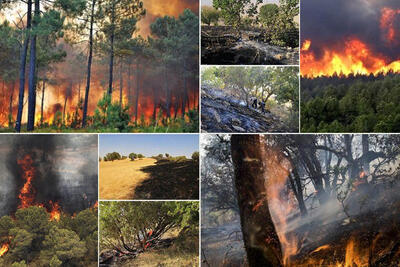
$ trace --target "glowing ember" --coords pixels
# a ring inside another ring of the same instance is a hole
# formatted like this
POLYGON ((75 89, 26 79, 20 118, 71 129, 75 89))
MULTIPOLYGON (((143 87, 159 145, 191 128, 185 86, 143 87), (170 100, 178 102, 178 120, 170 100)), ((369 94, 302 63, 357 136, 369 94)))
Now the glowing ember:
POLYGON ((0 257, 4 255, 8 250, 9 248, 9 246, 6 242, 5 245, 4 243, 0 249, 0 257))
POLYGON ((60 207, 58 203, 59 202, 52 203, 54 202, 50 201, 49 202, 51 206, 50 216, 50 220, 54 220, 59 221, 60 219, 61 212, 60 211, 60 207))
POLYGON ((98 201, 96 201, 94 205, 91 207, 95 209, 98 208, 98 201))
POLYGON ((35 173, 35 169, 33 165, 33 161, 30 155, 26 154, 23 158, 17 161, 17 163, 21 168, 23 172, 22 177, 25 183, 24 184, 20 191, 19 197, 20 201, 20 206, 19 204, 18 208, 26 208, 30 206, 34 205, 35 193, 35 191, 32 185, 32 181, 35 173))

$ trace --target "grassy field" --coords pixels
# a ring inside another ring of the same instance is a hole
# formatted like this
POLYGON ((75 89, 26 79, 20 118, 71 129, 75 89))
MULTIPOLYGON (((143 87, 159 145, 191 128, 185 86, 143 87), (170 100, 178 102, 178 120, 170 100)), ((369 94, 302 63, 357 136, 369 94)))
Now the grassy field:
POLYGON ((104 162, 100 162, 100 198, 103 199, 198 199, 199 195, 199 177, 198 162, 193 160, 178 157, 168 159, 156 160, 152 158, 145 158, 140 160, 130 161, 129 159, 104 162))
POLYGON ((141 170, 143 167, 154 166, 156 161, 155 159, 149 158, 145 158, 140 160, 130 161, 129 159, 123 160, 110 161, 106 162, 102 161, 100 163, 99 181, 100 189, 100 199, 132 199, 136 187, 144 180, 150 176, 141 170))

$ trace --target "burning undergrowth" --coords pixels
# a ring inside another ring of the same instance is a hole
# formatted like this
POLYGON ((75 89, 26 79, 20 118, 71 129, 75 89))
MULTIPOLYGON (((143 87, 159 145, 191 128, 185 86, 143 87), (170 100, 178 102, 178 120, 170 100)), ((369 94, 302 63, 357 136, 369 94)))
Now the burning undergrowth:
POLYGON ((78 253, 74 256, 55 256, 54 261, 63 263, 69 262, 74 266, 82 266, 84 253, 90 254, 85 263, 90 263, 90 258, 97 253, 97 236, 95 232, 97 228, 97 137, 72 135, 67 136, 47 135, 27 135, 17 136, 3 135, 0 140, 0 146, 2 151, 4 165, 0 167, 3 173, 1 191, 5 197, 0 200, 2 209, 0 238, 2 245, 0 252, 5 257, 0 259, 2 264, 24 261, 33 264, 48 259, 50 251, 61 251, 69 246, 62 248, 52 242, 66 242, 63 238, 71 239, 71 245, 76 247, 78 253), (81 224, 87 224, 85 233, 77 231, 81 224), (31 252, 18 253, 23 245, 31 252), (21 244, 21 237, 27 242, 21 244))

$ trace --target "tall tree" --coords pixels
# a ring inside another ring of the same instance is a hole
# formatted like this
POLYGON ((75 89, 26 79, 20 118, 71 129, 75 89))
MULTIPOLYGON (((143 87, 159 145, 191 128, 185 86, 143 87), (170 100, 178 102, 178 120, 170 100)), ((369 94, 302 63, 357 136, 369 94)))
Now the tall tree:
POLYGON ((268 196, 266 196, 265 183, 266 183, 264 173, 269 171, 265 169, 264 159, 266 155, 263 151, 265 144, 261 135, 232 135, 231 140, 231 150, 235 173, 235 183, 237 192, 244 243, 247 254, 248 261, 250 266, 268 266, 275 267, 282 266, 282 252, 278 236, 271 215, 268 205, 268 196))

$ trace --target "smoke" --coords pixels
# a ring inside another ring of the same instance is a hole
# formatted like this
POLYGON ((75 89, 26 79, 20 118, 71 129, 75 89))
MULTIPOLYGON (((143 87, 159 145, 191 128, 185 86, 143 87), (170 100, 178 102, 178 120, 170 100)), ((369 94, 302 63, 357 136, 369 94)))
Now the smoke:
POLYGON ((400 26, 400 15, 397 14, 391 18, 391 28, 393 29, 394 39, 393 41, 388 40, 388 28, 382 27, 381 22, 384 9, 396 10, 400 9, 400 2, 396 0, 381 1, 377 0, 355 0, 351 1, 343 0, 332 1, 306 0, 301 3, 301 38, 303 43, 306 40, 311 40, 312 44, 310 48, 318 58, 321 54, 322 49, 327 47, 337 50, 343 49, 343 43, 349 38, 356 38, 371 47, 372 51, 384 56, 387 60, 393 61, 399 59, 400 26))
POLYGON ((94 199, 97 199, 97 163, 97 141, 97 136, 81 135, 22 135, 18 136, 6 135, 0 136, 0 147, 5 153, 2 161, 5 166, 0 166, 0 170, 5 174, 1 179, 1 185, 0 190, 5 197, 0 199, 1 215, 14 213, 19 205, 19 192, 24 183, 22 169, 16 162, 28 154, 31 156, 35 170, 34 178, 32 182, 32 186, 35 191, 35 204, 43 204, 46 208, 50 201, 59 203, 63 211, 71 213, 87 208, 94 204, 94 199))
POLYGON ((172 0, 168 1, 154 0, 144 0, 144 7, 146 10, 146 14, 138 23, 139 30, 139 34, 145 37, 151 34, 150 29, 150 25, 154 22, 156 18, 165 16, 167 15, 176 17, 180 15, 184 10, 188 8, 193 12, 198 15, 199 11, 199 1, 195 0, 172 0))

